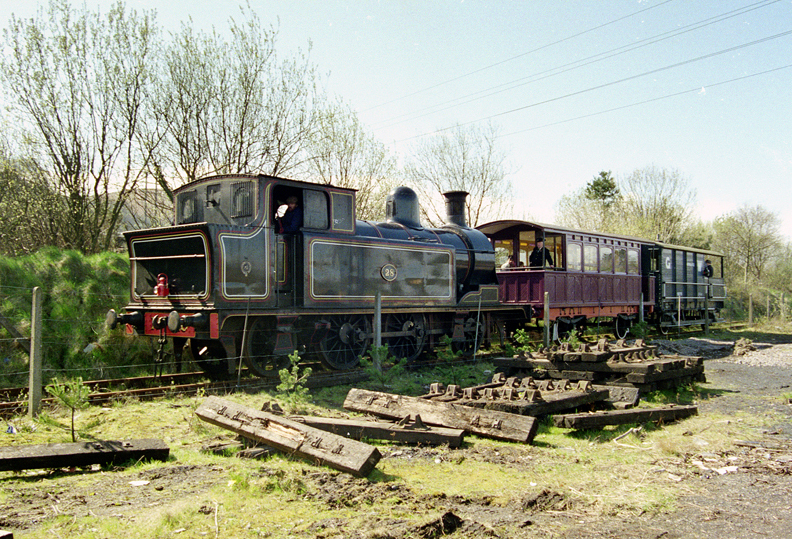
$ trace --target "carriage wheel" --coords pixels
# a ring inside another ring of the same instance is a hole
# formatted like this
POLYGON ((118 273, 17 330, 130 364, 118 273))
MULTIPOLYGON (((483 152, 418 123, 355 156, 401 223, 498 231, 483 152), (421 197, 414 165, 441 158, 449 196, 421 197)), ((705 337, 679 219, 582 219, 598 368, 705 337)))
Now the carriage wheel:
POLYGON ((625 339, 628 335, 631 324, 629 320, 625 317, 617 316, 615 322, 615 331, 617 339, 625 339))
POLYGON ((386 316, 383 326, 383 333, 389 333, 398 332, 403 334, 387 338, 385 342, 391 355, 400 360, 404 360, 408 363, 417 359, 423 350, 426 343, 425 319, 422 313, 391 313, 386 316))
POLYGON ((278 377, 280 370, 289 366, 290 360, 288 356, 274 354, 276 339, 276 330, 273 319, 258 317, 254 321, 248 331, 245 341, 245 347, 243 355, 243 359, 252 372, 258 376, 269 378, 278 377))
POLYGON ((326 321, 329 326, 320 344, 320 356, 323 363, 328 367, 334 369, 349 369, 358 365, 361 357, 366 351, 370 343, 371 326, 368 318, 364 315, 347 315, 331 317, 326 321))
POLYGON ((454 353, 460 353, 464 356, 472 356, 482 343, 484 334, 484 326, 481 322, 477 322, 476 317, 470 317, 464 320, 463 332, 464 340, 460 342, 452 342, 451 346, 454 353))
POLYGON ((211 340, 202 340, 190 339, 190 349, 195 362, 211 380, 221 380, 229 378, 227 355, 224 347, 219 341, 211 340))
MULTIPOLYGON (((574 334, 576 328, 575 324, 568 319, 564 318, 558 318, 554 323, 554 330, 557 328, 557 340, 564 340, 568 339, 570 336, 574 334)), ((552 334, 551 340, 556 340, 554 337, 556 337, 555 330, 552 334)))
POLYGON ((667 322, 671 321, 672 322, 674 321, 673 317, 664 314, 658 322, 658 328, 659 332, 663 335, 668 335, 671 330, 671 326, 663 326, 661 322, 667 322))

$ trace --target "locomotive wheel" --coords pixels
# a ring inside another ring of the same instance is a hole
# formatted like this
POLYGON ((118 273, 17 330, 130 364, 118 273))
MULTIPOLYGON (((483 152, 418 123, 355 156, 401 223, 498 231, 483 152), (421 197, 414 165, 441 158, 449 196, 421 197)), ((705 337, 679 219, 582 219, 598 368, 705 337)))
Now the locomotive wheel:
POLYGON ((248 331, 243 358, 250 370, 258 376, 269 378, 278 377, 281 369, 287 368, 290 362, 288 356, 280 355, 275 355, 274 351, 276 342, 276 329, 273 321, 260 317, 255 319, 248 331))
POLYGON ((342 370, 352 368, 358 365, 361 357, 366 351, 370 343, 371 325, 366 315, 346 315, 331 317, 325 321, 330 325, 320 343, 320 357, 323 364, 332 369, 342 370))
POLYGON ((190 339, 190 349, 194 359, 197 364, 211 380, 221 380, 229 378, 227 355, 225 349, 220 342, 212 340, 202 340, 190 339))
POLYGON ((631 325, 628 319, 617 315, 615 322, 615 334, 618 339, 624 339, 627 337, 631 325))
POLYGON ((452 342, 451 347, 454 353, 460 353, 464 356, 472 356, 481 345, 483 340, 484 332, 484 327, 482 323, 477 321, 475 317, 470 317, 465 319, 463 328, 464 340, 460 342, 452 342))
POLYGON ((426 342, 425 319, 422 313, 393 313, 387 315, 383 327, 383 332, 400 332, 406 334, 387 338, 385 342, 388 347, 388 352, 394 357, 400 360, 404 360, 409 363, 417 359, 423 350, 426 342))

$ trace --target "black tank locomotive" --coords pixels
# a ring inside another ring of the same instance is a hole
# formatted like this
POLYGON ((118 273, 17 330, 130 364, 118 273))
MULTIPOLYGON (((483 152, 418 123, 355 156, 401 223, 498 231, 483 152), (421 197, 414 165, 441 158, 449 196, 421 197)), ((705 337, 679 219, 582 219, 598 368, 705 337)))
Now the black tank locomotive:
POLYGON ((108 325, 126 324, 127 332, 158 338, 172 338, 177 356, 187 342, 198 365, 214 377, 236 372, 240 358, 256 375, 275 376, 295 350, 318 358, 331 369, 353 368, 373 341, 375 308, 381 307, 381 338, 394 356, 412 361, 448 334, 455 349, 470 353, 486 338, 495 314, 509 308, 499 304, 494 249, 486 235, 465 225, 464 210, 465 192, 446 193, 447 223, 438 229, 421 226, 416 192, 400 186, 387 199, 387 220, 379 224, 355 219, 355 190, 264 176, 232 175, 203 178, 175 190, 175 222, 171 227, 125 232, 131 267, 131 299, 123 314, 108 313, 108 325), (302 226, 294 233, 280 233, 276 217, 280 206, 295 196, 302 211, 302 226))

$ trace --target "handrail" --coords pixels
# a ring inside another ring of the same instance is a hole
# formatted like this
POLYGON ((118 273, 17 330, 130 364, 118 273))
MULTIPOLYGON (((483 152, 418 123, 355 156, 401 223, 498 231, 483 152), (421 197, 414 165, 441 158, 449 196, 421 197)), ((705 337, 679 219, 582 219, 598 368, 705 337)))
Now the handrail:
POLYGON ((130 257, 130 260, 135 261, 157 260, 168 259, 196 258, 203 258, 207 257, 203 254, 188 254, 184 255, 169 255, 146 257, 130 257))

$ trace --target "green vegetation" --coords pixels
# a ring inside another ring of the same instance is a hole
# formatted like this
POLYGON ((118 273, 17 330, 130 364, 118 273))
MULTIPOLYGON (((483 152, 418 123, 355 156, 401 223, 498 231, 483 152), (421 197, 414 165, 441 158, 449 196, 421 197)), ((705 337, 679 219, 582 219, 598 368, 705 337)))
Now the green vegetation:
MULTIPOLYGON (((0 312, 17 327, 22 334, 30 335, 32 289, 39 286, 43 293, 43 351, 45 384, 48 378, 62 372, 69 378, 81 376, 85 379, 129 376, 150 372, 151 351, 146 340, 128 338, 122 331, 109 332, 104 328, 107 310, 125 305, 129 297, 129 263, 126 254, 104 253, 87 256, 74 251, 64 251, 48 247, 34 254, 12 258, 0 257, 0 312)), ((0 339, 0 358, 5 364, 0 380, 0 387, 21 386, 27 382, 27 357, 23 349, 14 346, 6 339, 0 339)), ((0 330, 0 334, 6 335, 5 330, 0 330)))
MULTIPOLYGON (((674 511, 677 497, 695 484, 679 479, 696 472, 691 462, 704 453, 726 456, 734 454, 733 440, 746 438, 747 433, 779 419, 778 413, 697 416, 668 425, 627 425, 587 431, 568 431, 543 420, 533 446, 468 436, 462 449, 399 446, 376 442, 384 456, 370 477, 359 480, 287 454, 275 454, 261 461, 238 458, 234 452, 209 453, 201 449, 208 442, 234 442, 235 434, 197 419, 193 412, 204 399, 176 397, 148 403, 129 402, 109 408, 92 407, 76 412, 81 425, 91 425, 92 436, 101 439, 161 438, 172 448, 170 462, 139 462, 105 469, 102 474, 39 471, 2 477, 8 492, 0 502, 9 504, 9 496, 29 495, 41 488, 58 496, 64 516, 53 515, 26 529, 26 537, 74 536, 88 538, 112 537, 122 532, 128 539, 144 539, 174 535, 189 537, 341 537, 353 530, 362 530, 372 537, 399 536, 392 531, 376 534, 396 522, 419 525, 457 503, 470 513, 479 505, 489 512, 521 511, 522 500, 544 490, 558 494, 560 511, 570 511, 581 519, 596 522, 596 518, 674 511), (324 525, 343 526, 331 535, 324 525), (132 486, 142 480, 150 484, 132 486)), ((40 420, 14 419, 20 433, 5 440, 14 445, 60 441, 70 411, 66 408, 47 411, 40 420)), ((289 405, 288 391, 269 394, 232 394, 224 397, 254 409, 272 400, 289 405)), ((652 394, 654 402, 688 402, 708 396, 696 386, 675 393, 652 394)), ((420 386, 444 380, 448 372, 441 367, 433 371, 404 372, 420 386)), ((492 366, 484 362, 465 366, 464 377, 485 381, 492 366)), ((323 416, 331 411, 310 404, 315 392, 307 393, 304 411, 323 416)), ((499 532, 504 536, 521 536, 519 530, 506 524, 499 532)), ((289 376, 292 390, 300 385, 289 376)))
POLYGON ((78 378, 67 380, 61 383, 56 376, 53 382, 45 387, 46 392, 56 399, 60 403, 70 410, 71 414, 70 421, 72 442, 76 442, 75 425, 75 414, 77 410, 86 409, 89 405, 89 400, 90 388, 84 385, 82 378, 78 378))
POLYGON ((650 336, 652 329, 649 324, 645 321, 640 321, 633 324, 630 328, 630 332, 632 337, 636 338, 645 339, 650 336))
POLYGON ((281 381, 277 388, 280 397, 288 407, 288 410, 296 413, 301 411, 308 401, 309 391, 305 384, 312 371, 311 367, 300 368, 299 364, 301 360, 299 354, 296 350, 289 356, 290 366, 279 371, 279 376, 281 381))
POLYGON ((401 382, 407 378, 406 361, 398 359, 390 355, 387 344, 380 347, 372 346, 369 351, 369 355, 361 358, 361 365, 369 377, 366 385, 369 389, 407 394, 411 393, 409 385, 406 387, 401 382))

